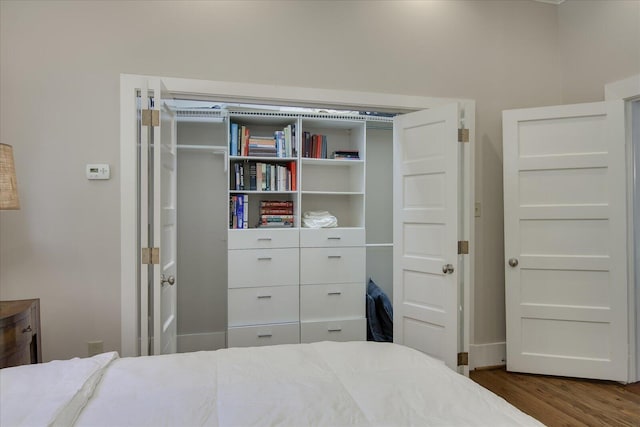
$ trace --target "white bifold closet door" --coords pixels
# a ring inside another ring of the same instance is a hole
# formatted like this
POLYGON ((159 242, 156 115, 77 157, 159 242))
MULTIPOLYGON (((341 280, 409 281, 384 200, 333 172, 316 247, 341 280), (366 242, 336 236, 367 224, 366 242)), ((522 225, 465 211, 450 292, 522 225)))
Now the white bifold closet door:
POLYGON ((622 101, 606 102, 504 111, 503 116, 504 183, 507 369, 511 371, 626 381, 628 376, 627 223, 624 106, 622 101))
MULTIPOLYGON (((149 90, 153 92, 153 109, 158 110, 159 122, 152 126, 152 155, 147 157, 149 174, 149 178, 152 183, 147 200, 141 200, 141 204, 147 202, 151 214, 147 218, 152 247, 159 249, 159 259, 153 264, 150 282, 151 291, 149 297, 150 314, 149 337, 151 341, 150 354, 176 353, 177 347, 177 279, 176 275, 177 255, 176 189, 177 185, 177 130, 176 115, 165 102, 170 96, 160 79, 150 79, 148 83, 149 90)), ((145 304, 144 296, 140 304, 145 304)))

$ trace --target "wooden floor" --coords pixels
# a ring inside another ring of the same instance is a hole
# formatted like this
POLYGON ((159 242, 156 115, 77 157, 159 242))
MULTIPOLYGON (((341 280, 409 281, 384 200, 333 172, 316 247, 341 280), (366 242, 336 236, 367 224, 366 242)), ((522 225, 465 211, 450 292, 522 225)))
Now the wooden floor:
POLYGON ((471 371, 471 379, 500 396, 523 411, 550 427, 561 426, 640 426, 640 382, 627 385, 607 381, 585 380, 506 372, 504 368, 471 371))

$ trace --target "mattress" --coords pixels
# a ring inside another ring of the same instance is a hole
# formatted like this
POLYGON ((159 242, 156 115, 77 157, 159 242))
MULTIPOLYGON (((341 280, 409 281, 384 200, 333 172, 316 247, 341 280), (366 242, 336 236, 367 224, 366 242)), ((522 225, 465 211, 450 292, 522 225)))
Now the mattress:
POLYGON ((0 426, 43 426, 47 425, 110 426, 431 426, 542 426, 537 421, 467 378, 450 370, 441 362, 415 350, 391 343, 357 342, 318 342, 318 343, 230 349, 156 356, 119 358, 116 353, 107 353, 90 358, 59 361, 0 370, 0 426))

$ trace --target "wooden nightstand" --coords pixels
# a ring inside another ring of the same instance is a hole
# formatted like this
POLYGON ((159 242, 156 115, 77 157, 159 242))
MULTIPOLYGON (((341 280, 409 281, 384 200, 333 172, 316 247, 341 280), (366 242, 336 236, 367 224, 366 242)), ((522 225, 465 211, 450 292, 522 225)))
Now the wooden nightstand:
POLYGON ((41 349, 40 316, 39 299, 30 299, 28 300, 0 301, 0 368, 42 362, 41 349))

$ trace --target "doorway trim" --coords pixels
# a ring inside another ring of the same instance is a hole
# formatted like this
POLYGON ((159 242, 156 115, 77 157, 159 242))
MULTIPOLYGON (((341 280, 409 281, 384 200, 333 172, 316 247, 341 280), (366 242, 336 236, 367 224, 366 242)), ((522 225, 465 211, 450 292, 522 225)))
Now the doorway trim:
POLYGON ((636 151, 640 151, 640 141, 634 141, 632 131, 633 122, 632 111, 632 102, 640 102, 640 74, 605 85, 605 101, 625 100, 625 124, 627 159, 627 225, 630 237, 627 246, 629 256, 628 271, 629 352, 629 382, 640 381, 640 332, 640 275, 640 271, 636 271, 634 264, 636 255, 635 236, 637 232, 634 228, 639 225, 634 223, 634 197, 640 197, 634 194, 634 175, 640 173, 640 165, 634 161, 637 157, 636 151))
POLYGON ((432 108, 457 101, 466 111, 463 127, 469 129, 469 143, 464 145, 464 168, 466 173, 463 185, 463 240, 469 241, 469 257, 464 269, 464 296, 463 351, 467 352, 474 336, 471 318, 474 312, 472 305, 474 288, 474 199, 475 101, 470 99, 441 98, 367 92, 243 83, 142 75, 120 74, 120 145, 121 237, 121 356, 137 356, 139 346, 137 334, 137 297, 136 290, 138 266, 137 261, 137 132, 135 94, 138 88, 145 86, 149 78, 161 78, 168 91, 175 97, 247 103, 258 103, 309 106, 315 105, 358 108, 363 110, 405 112, 432 108))

